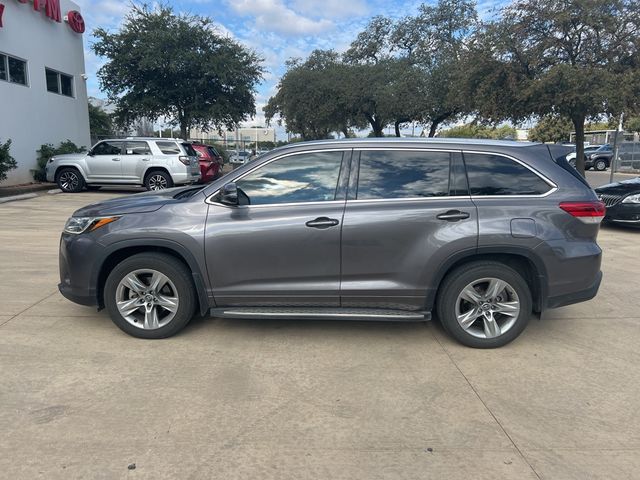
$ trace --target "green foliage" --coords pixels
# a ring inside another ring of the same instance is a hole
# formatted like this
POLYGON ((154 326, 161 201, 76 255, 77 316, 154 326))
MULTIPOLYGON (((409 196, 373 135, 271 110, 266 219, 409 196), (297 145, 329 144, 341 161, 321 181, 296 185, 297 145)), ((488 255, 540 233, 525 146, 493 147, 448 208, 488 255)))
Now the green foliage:
POLYGON ((98 28, 93 33, 97 40, 92 46, 94 53, 109 60, 98 72, 102 89, 108 93, 110 99, 116 106, 115 114, 119 124, 131 124, 134 120, 144 117, 153 121, 161 117, 171 118, 180 128, 182 138, 186 138, 190 129, 196 127, 205 131, 215 128, 232 128, 255 113, 255 89, 264 72, 257 55, 229 37, 218 33, 210 18, 174 12, 167 4, 161 4, 152 9, 146 5, 134 5, 117 33, 109 33, 105 28, 98 28))
POLYGON ((629 119, 624 120, 624 125, 626 130, 632 132, 640 132, 640 116, 634 116, 632 117, 627 118, 629 119))
POLYGON ((491 127, 475 123, 467 124, 450 128, 439 133, 438 137, 457 138, 497 139, 515 139, 516 135, 516 129, 510 126, 491 127))
POLYGON ((292 60, 287 64, 288 70, 281 80, 276 95, 270 99, 264 110, 269 121, 277 115, 286 122, 287 129, 305 139, 329 138, 334 131, 349 136, 353 130, 370 126, 375 136, 382 136, 386 125, 394 125, 397 137, 403 125, 413 122, 428 124, 431 137, 441 123, 453 120, 467 111, 467 101, 460 95, 458 86, 463 75, 462 53, 467 50, 466 40, 478 25, 475 5, 472 0, 440 0, 434 6, 422 5, 416 15, 397 19, 381 16, 374 17, 357 37, 343 57, 332 51, 315 50, 306 60, 292 60))
POLYGON ((99 107, 93 105, 89 103, 88 105, 90 128, 90 135, 94 138, 104 138, 113 135, 113 123, 110 115, 99 107))
POLYGON ((638 67, 640 63, 640 11, 637 7, 637 0, 591 0, 587 1, 517 0, 502 10, 501 18, 490 22, 475 37, 467 59, 465 97, 474 99, 475 108, 483 117, 494 120, 508 118, 516 120, 535 115, 545 116, 550 113, 571 119, 576 133, 577 155, 577 168, 584 174, 583 151, 585 120, 605 114, 616 114, 625 109, 638 109, 638 67))
POLYGON ((14 158, 10 154, 11 140, 9 139, 4 143, 0 143, 0 182, 6 180, 7 176, 7 172, 17 167, 17 163, 14 158))
POLYGON ((38 168, 37 170, 31 170, 35 181, 46 182, 46 176, 45 167, 50 158, 57 155, 80 153, 87 151, 85 146, 78 147, 73 141, 67 139, 59 144, 58 147, 54 147, 53 144, 43 144, 37 152, 38 154, 37 160, 38 168))
POLYGON ((568 142, 573 128, 571 120, 555 115, 548 115, 541 118, 537 124, 529 132, 529 140, 548 143, 549 141, 554 143, 563 141, 568 142))

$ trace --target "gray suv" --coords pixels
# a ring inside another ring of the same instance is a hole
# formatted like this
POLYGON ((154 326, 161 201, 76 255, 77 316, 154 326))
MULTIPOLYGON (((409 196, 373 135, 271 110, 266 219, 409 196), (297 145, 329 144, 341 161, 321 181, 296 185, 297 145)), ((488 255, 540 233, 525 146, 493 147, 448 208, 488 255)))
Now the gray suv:
POLYGON ((90 189, 105 185, 143 185, 149 190, 160 190, 174 186, 198 182, 201 174, 197 153, 190 144, 182 140, 166 138, 153 138, 131 137, 133 138, 105 140, 96 143, 88 153, 59 155, 49 159, 45 167, 47 181, 56 183, 63 192, 80 192, 85 186, 90 189))
POLYGON ((117 327, 140 338, 166 338, 184 328, 196 312, 227 318, 328 319, 427 321, 436 315, 448 333, 467 346, 486 348, 502 346, 520 335, 533 313, 594 298, 601 282, 601 250, 595 241, 605 209, 592 190, 566 160, 567 148, 541 144, 467 140, 356 139, 300 143, 274 150, 204 187, 187 187, 118 198, 81 208, 67 221, 60 245, 60 292, 74 302, 106 308, 117 327))

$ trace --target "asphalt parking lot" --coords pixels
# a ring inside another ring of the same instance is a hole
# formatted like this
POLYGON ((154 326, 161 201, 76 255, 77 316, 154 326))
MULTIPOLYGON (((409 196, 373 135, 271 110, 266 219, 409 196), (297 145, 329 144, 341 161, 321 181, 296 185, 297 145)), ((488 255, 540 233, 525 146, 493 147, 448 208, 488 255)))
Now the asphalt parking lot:
MULTIPOLYGON (((197 319, 177 337, 159 341, 143 341, 125 335, 112 324, 106 313, 68 302, 58 292, 58 237, 67 217, 80 206, 124 193, 103 191, 42 196, 0 206, 0 477, 14 479, 55 478, 386 479, 638 479, 640 468, 640 299, 640 231, 603 227, 598 239, 604 251, 604 280, 598 297, 589 302, 546 312, 540 321, 533 319, 520 339, 498 350, 470 350, 451 341, 436 323, 402 324, 387 323, 197 319)), ((609 174, 589 173, 592 183, 607 183, 609 174)))

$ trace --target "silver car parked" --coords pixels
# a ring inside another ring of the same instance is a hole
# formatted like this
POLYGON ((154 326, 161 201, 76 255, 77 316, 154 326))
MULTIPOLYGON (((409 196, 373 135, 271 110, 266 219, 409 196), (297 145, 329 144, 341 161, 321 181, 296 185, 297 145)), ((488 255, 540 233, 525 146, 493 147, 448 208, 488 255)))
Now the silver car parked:
POLYGON ((200 168, 196 153, 192 146, 183 140, 160 138, 147 138, 133 137, 125 139, 100 140, 88 153, 60 155, 51 158, 46 165, 47 180, 56 183, 63 192, 80 192, 85 186, 89 189, 98 188, 102 185, 143 185, 149 190, 160 190, 174 186, 193 183, 200 179, 200 168))

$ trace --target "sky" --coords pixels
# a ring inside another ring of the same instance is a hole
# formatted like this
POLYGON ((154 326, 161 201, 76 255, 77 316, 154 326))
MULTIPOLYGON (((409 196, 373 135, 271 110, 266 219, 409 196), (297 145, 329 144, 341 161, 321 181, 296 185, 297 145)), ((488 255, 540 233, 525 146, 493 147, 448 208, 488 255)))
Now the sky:
MULTIPOLYGON (((245 122, 244 126, 265 125, 263 107, 276 90, 279 79, 284 72, 286 60, 293 57, 305 57, 316 48, 344 51, 374 15, 397 17, 415 14, 420 3, 432 3, 433 0, 325 0, 167 0, 175 11, 202 15, 211 18, 219 28, 220 33, 230 36, 242 44, 252 49, 264 59, 265 75, 257 90, 256 99, 256 117, 245 122)), ((98 57, 91 51, 91 45, 95 40, 91 33, 97 26, 116 32, 131 5, 128 1, 114 0, 74 0, 81 8, 87 27, 87 32, 84 37, 88 95, 98 98, 106 98, 105 94, 101 92, 96 73, 105 60, 98 57)), ((478 10, 484 17, 495 6, 496 1, 479 0, 478 10)))

